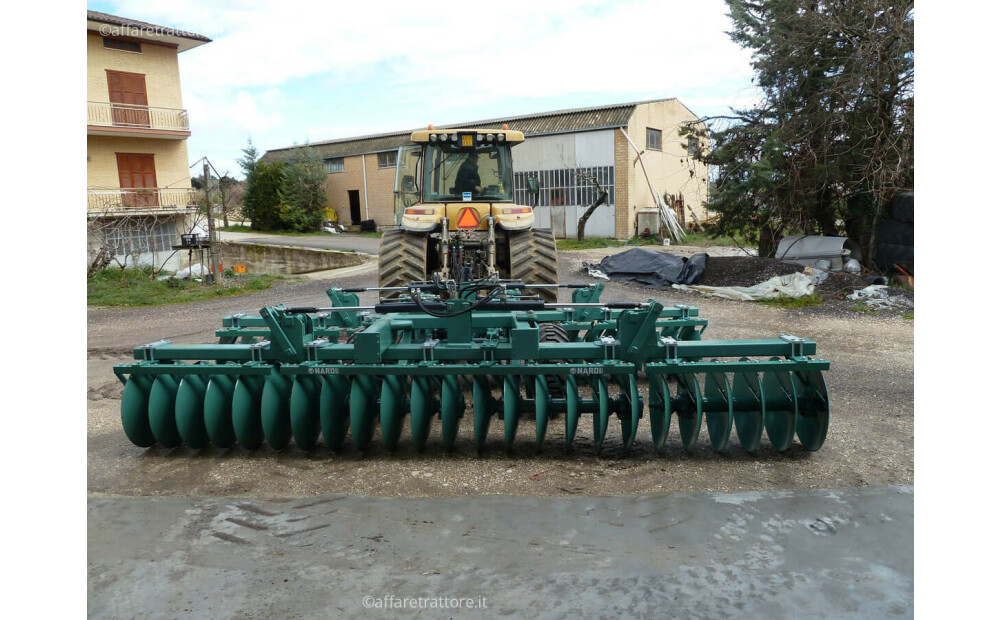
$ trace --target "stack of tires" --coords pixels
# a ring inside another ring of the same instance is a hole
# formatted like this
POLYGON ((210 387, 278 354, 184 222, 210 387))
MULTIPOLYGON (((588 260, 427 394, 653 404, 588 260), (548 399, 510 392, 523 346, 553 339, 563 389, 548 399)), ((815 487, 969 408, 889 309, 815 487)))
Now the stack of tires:
POLYGON ((881 222, 877 231, 875 261, 878 267, 885 272, 896 271, 894 265, 898 265, 906 270, 909 274, 914 274, 914 192, 901 192, 894 197, 890 211, 890 217, 881 222))

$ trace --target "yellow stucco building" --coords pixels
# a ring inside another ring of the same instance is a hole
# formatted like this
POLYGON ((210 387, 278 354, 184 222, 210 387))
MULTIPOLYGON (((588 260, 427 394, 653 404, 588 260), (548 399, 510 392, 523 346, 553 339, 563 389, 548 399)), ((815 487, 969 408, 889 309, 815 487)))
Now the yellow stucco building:
POLYGON ((88 262, 103 250, 118 263, 164 265, 173 270, 180 265, 180 259, 170 248, 178 243, 180 234, 188 231, 197 212, 191 187, 186 139, 190 136, 190 125, 183 105, 177 55, 211 41, 201 35, 89 10, 87 14, 87 178, 88 262))

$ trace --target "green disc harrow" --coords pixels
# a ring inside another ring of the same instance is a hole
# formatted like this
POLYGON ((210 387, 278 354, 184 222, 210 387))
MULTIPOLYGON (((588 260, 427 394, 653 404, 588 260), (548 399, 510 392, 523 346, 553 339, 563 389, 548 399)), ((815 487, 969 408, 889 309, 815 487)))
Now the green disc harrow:
POLYGON ((816 342, 788 335, 770 339, 703 341, 706 322, 694 307, 666 307, 652 299, 643 303, 599 301, 604 284, 572 285, 572 303, 545 303, 530 293, 540 285, 494 280, 458 288, 452 283, 424 282, 394 289, 328 289, 331 306, 322 308, 264 307, 256 317, 241 314, 225 317, 215 344, 174 344, 165 340, 135 347, 135 362, 114 367, 124 386, 120 414, 126 435, 137 446, 231 447, 284 449, 294 441, 299 448, 341 450, 349 439, 358 451, 371 448, 379 428, 382 445, 391 452, 398 447, 409 416, 410 442, 422 451, 433 434, 445 450, 454 449, 463 419, 471 415, 475 449, 484 452, 491 423, 502 425, 505 449, 513 448, 519 424, 534 424, 536 445, 541 446, 548 431, 562 432, 569 450, 582 424, 600 452, 613 418, 619 423, 625 451, 640 441, 663 453, 673 419, 683 449, 694 450, 704 425, 712 450, 727 450, 733 430, 745 451, 757 451, 765 432, 774 450, 789 450, 796 436, 806 450, 817 451, 826 439, 830 404, 823 374, 830 362, 814 358, 816 342), (359 306, 357 292, 376 291, 393 295, 372 306, 359 306), (648 415, 650 437, 638 436, 642 415, 648 415))

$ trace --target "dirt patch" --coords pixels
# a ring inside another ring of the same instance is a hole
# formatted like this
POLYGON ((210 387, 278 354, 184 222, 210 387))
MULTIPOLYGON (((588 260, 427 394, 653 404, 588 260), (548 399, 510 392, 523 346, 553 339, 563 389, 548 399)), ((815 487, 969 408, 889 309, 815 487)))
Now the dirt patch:
POLYGON ((87 353, 88 358, 104 360, 111 359, 130 359, 133 355, 133 347, 96 347, 94 348, 88 348, 87 353))
POLYGON ((96 387, 88 387, 88 391, 87 396, 89 400, 115 399, 114 400, 120 399, 123 391, 123 387, 119 380, 112 380, 96 387))

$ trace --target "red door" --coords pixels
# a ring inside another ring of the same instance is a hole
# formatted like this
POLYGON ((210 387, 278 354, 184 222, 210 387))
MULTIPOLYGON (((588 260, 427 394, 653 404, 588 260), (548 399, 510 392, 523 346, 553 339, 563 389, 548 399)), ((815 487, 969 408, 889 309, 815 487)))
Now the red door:
POLYGON ((114 125, 137 127, 150 127, 150 121, 146 91, 145 78, 143 74, 106 70, 109 90, 109 98, 112 105, 112 116, 114 125))
POLYGON ((120 186, 123 190, 123 196, 125 206, 134 207, 153 207, 158 206, 158 199, 154 160, 154 156, 150 154, 116 153, 120 186), (152 188, 145 191, 139 188, 152 188))

